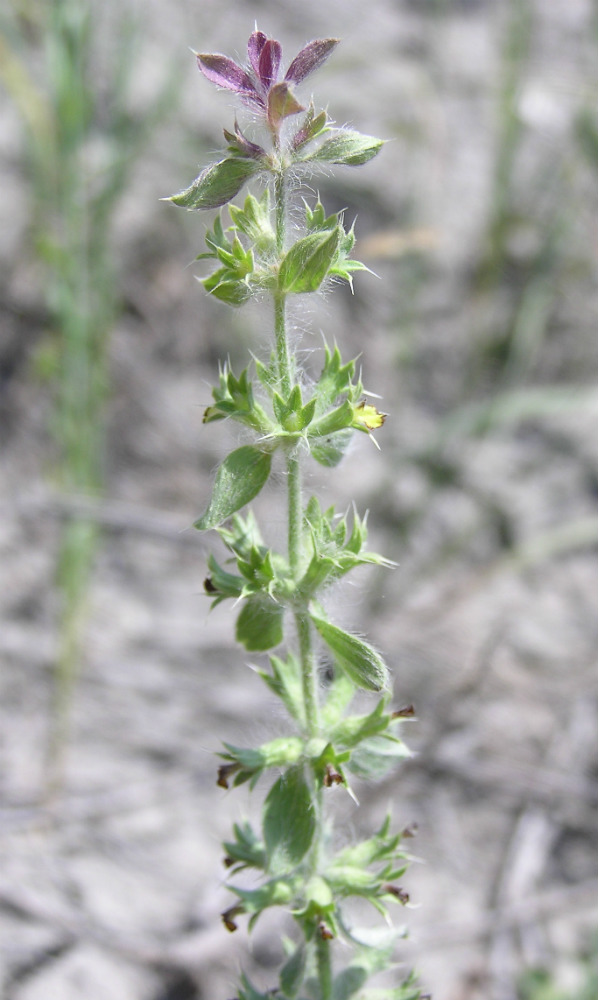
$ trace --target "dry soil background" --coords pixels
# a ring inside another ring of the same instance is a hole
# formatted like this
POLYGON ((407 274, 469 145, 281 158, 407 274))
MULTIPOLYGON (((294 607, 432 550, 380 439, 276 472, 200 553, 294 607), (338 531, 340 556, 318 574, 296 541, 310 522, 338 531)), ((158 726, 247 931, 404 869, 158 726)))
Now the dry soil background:
MULTIPOLYGON (((190 181, 233 119, 229 100, 198 77, 188 48, 241 54, 254 24, 283 41, 287 59, 309 38, 340 34, 344 43, 314 81, 314 92, 337 120, 392 140, 368 168, 321 179, 326 206, 356 214, 361 256, 380 277, 359 276, 355 296, 339 289, 295 317, 302 347, 318 362, 322 331, 338 340, 346 357, 363 352, 364 380, 389 413, 378 452, 364 436, 334 474, 313 469, 313 485, 332 501, 370 509, 372 543, 400 564, 330 596, 342 621, 367 632, 389 657, 398 704, 415 703, 420 721, 408 731, 416 757, 382 787, 361 789, 359 811, 335 792, 346 830, 371 828, 391 805, 398 824, 418 823, 414 850, 422 859, 405 882, 415 907, 399 914, 411 930, 400 957, 417 968, 436 1000, 517 1000, 524 969, 548 967, 569 1000, 581 995, 598 930, 598 418, 596 317, 598 165, 579 138, 580 115, 597 116, 598 13, 589 0, 373 0, 368 5, 352 0, 153 0, 145 4, 97 4, 98 66, 125 12, 139 17, 140 57, 135 73, 138 115, 172 60, 184 67, 177 107, 155 134, 121 203, 112 238, 124 304, 111 336, 105 499, 87 503, 103 532, 92 585, 64 788, 50 806, 44 800, 45 759, 58 635, 55 572, 61 524, 85 498, 60 497, 52 487, 51 392, 30 363, 48 324, 40 268, 29 239, 30 212, 21 124, 12 103, 0 97, 0 434, 0 989, 5 1000, 224 1000, 233 995, 239 964, 266 985, 277 948, 266 923, 249 956, 244 929, 230 937, 218 918, 227 901, 219 843, 233 820, 258 804, 216 788, 214 756, 222 739, 253 740, 282 731, 282 721, 233 644, 227 607, 208 615, 202 584, 208 542, 187 529, 207 498, 212 468, 235 437, 226 427, 200 424, 219 356, 241 359, 267 341, 259 307, 229 315, 224 306, 206 300, 187 264, 201 247, 204 220, 158 201, 190 181), (531 17, 530 51, 513 69, 514 17, 531 17), (487 267, 491 231, 500 245, 487 267)), ((275 485, 260 505, 275 538, 284 529, 275 485)))

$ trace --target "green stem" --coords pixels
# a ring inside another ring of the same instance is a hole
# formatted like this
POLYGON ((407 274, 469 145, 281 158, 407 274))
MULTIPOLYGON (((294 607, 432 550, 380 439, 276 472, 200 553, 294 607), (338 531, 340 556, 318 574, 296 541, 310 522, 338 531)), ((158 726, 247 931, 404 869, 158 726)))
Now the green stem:
MULTIPOLYGON (((312 645, 312 628, 306 605, 296 610, 295 619, 301 669, 306 725, 306 735, 310 738, 317 736, 320 729, 320 721, 317 668, 312 645)), ((301 556, 303 525, 301 461, 299 452, 287 454, 288 528, 288 553, 289 565, 293 578, 297 580, 301 570, 301 556)), ((294 377, 288 342, 286 323, 286 295, 274 292, 275 333, 276 353, 280 391, 286 397, 290 394, 294 377)), ((310 866, 312 874, 318 870, 322 850, 324 831, 323 789, 312 774, 313 803, 316 816, 317 828, 310 854, 310 866)), ((278 254, 281 261, 285 248, 286 224, 286 187, 284 173, 281 169, 275 176, 276 237, 278 254)), ((320 1000, 330 1000, 332 993, 332 977, 329 942, 319 938, 317 948, 318 979, 320 984, 320 1000)))
POLYGON ((276 222, 276 240, 277 250, 280 256, 284 252, 286 231, 286 182, 284 170, 281 170, 276 173, 274 182, 275 190, 276 222))
POLYGON ((292 575, 296 579, 299 573, 301 558, 302 510, 301 469, 299 457, 288 455, 287 460, 288 521, 288 544, 289 564, 292 575))
POLYGON ((332 993, 332 979, 331 956, 330 942, 322 937, 318 936, 317 941, 317 963, 318 977, 320 988, 320 996, 319 1000, 330 1000, 332 993))
POLYGON ((279 384, 283 397, 288 397, 291 390, 292 373, 286 329, 286 295, 274 293, 274 312, 275 332, 276 352, 279 384))
POLYGON ((308 615, 304 612, 298 612, 295 617, 299 646, 300 660, 302 668, 303 691, 306 719, 307 734, 311 737, 318 735, 320 724, 317 673, 315 660, 312 647, 311 624, 308 615))
MULTIPOLYGON (((291 390, 292 370, 286 328, 286 297, 284 293, 274 292, 275 331, 276 353, 280 386, 283 396, 288 396, 291 390)), ((286 227, 286 187, 284 171, 282 170, 275 174, 274 186, 275 190, 275 214, 276 242, 278 257, 281 261, 285 249, 286 227)))
MULTIPOLYGON (((312 736, 317 734, 319 727, 317 675, 312 649, 311 626, 306 608, 296 613, 296 620, 303 685, 307 733, 312 736)), ((288 555, 291 572, 296 579, 301 567, 301 547, 303 526, 301 468, 299 453, 287 455, 288 525, 288 555)), ((276 353, 281 390, 286 396, 290 393, 293 378, 286 327, 286 295, 274 293, 276 353)), ((284 170, 275 173, 275 220, 277 247, 280 258, 284 252, 286 227, 286 187, 284 170)))

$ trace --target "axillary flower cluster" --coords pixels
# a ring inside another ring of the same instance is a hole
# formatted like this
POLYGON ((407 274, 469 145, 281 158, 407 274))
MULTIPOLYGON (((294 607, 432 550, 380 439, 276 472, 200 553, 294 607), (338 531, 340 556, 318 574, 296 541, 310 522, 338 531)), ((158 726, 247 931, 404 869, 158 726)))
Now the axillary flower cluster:
POLYGON ((283 72, 281 44, 256 29, 249 38, 246 67, 221 54, 196 54, 199 69, 210 82, 235 93, 249 112, 250 137, 237 124, 223 132, 228 146, 223 157, 203 170, 191 186, 168 200, 190 210, 227 208, 228 221, 219 211, 205 237, 207 249, 196 258, 213 262, 213 270, 201 281, 210 295, 237 308, 257 297, 272 304, 272 349, 269 358, 255 360, 237 375, 224 363, 204 423, 228 419, 243 425, 246 441, 219 464, 207 508, 195 524, 200 531, 215 529, 228 552, 225 560, 210 557, 205 589, 215 605, 230 598, 236 611, 236 639, 247 651, 268 654, 268 663, 256 673, 287 710, 289 733, 252 748, 224 743, 217 783, 224 789, 271 776, 257 830, 248 822, 237 824, 224 847, 235 903, 222 915, 225 926, 233 932, 240 917, 247 915, 250 929, 265 910, 275 906, 287 912, 288 935, 281 935, 281 967, 277 984, 263 991, 243 976, 238 991, 239 1000, 351 1000, 417 1000, 421 995, 412 978, 391 972, 391 985, 372 989, 367 983, 374 973, 392 970, 397 932, 390 923, 388 906, 409 902, 399 882, 409 861, 404 841, 413 831, 392 832, 389 817, 374 834, 355 844, 339 845, 329 804, 332 786, 342 786, 351 796, 350 779, 378 780, 409 753, 398 731, 413 709, 392 709, 388 665, 370 643, 331 620, 321 599, 329 587, 350 571, 363 564, 390 565, 384 557, 366 549, 366 519, 322 508, 317 498, 303 496, 304 465, 312 459, 331 469, 343 459, 355 430, 370 433, 382 425, 385 416, 366 400, 354 359, 344 364, 337 344, 324 345, 320 376, 311 382, 302 371, 287 334, 288 298, 315 292, 336 279, 351 283, 355 272, 368 269, 351 255, 356 238, 339 213, 327 215, 318 197, 301 201, 302 232, 296 224, 302 180, 336 164, 353 167, 365 164, 380 151, 383 141, 348 128, 334 128, 325 111, 301 103, 293 90, 326 61, 338 42, 333 38, 310 41, 283 72), (265 541, 253 512, 244 510, 264 488, 276 464, 283 467, 287 498, 288 526, 286 552, 274 551, 265 541), (369 902, 385 918, 379 928, 356 926, 354 900, 369 902), (230 203, 250 180, 256 185, 239 206, 230 203), (293 206, 293 228, 286 221, 293 206))

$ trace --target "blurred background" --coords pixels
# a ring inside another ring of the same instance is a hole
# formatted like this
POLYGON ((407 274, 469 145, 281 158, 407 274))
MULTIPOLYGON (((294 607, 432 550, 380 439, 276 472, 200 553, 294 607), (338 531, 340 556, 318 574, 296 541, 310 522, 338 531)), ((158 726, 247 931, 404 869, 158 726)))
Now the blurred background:
MULTIPOLYGON (((396 704, 415 704, 419 721, 405 735, 417 754, 397 775, 375 788, 358 788, 359 811, 334 790, 345 830, 372 830, 390 806, 398 826, 417 823, 416 863, 404 881, 414 906, 398 914, 411 931, 398 953, 437 1000, 595 1000, 598 990, 598 5, 595 0, 301 0, 124 0, 7 0, 0 18, 0 994, 6 1000, 224 1000, 233 995, 239 965, 267 987, 279 956, 277 937, 265 924, 249 954, 245 929, 228 936, 218 917, 226 902, 220 844, 234 819, 256 812, 259 802, 215 788, 215 752, 224 738, 243 745, 283 731, 284 723, 233 643, 229 608, 208 614, 202 583, 212 542, 188 528, 205 505, 214 466, 238 439, 228 426, 200 423, 222 357, 242 366, 269 343, 269 315, 256 305, 236 312, 207 298, 194 279, 207 218, 159 201, 188 184, 215 155, 235 117, 230 98, 201 79, 189 48, 243 57, 253 24, 283 42, 286 64, 311 37, 341 36, 342 44, 310 84, 335 121, 389 139, 381 156, 362 170, 342 168, 312 181, 326 208, 357 218, 357 254, 374 272, 299 309, 293 317, 299 349, 317 370, 323 337, 338 341, 345 359, 361 354, 364 383, 389 414, 376 450, 364 434, 338 469, 310 468, 311 486, 332 503, 369 508, 372 546, 399 563, 397 570, 368 573, 330 599, 340 622, 368 632, 394 669, 396 704)), ((285 532, 275 483, 259 505, 275 540, 285 532)))

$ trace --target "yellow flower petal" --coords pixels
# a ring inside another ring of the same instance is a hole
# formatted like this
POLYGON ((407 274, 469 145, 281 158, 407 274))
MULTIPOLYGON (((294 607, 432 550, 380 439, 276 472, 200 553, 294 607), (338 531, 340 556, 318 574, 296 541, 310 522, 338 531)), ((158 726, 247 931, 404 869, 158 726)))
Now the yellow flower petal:
POLYGON ((367 431, 371 431, 377 429, 382 426, 387 415, 378 411, 374 405, 361 401, 354 409, 353 426, 367 431))

